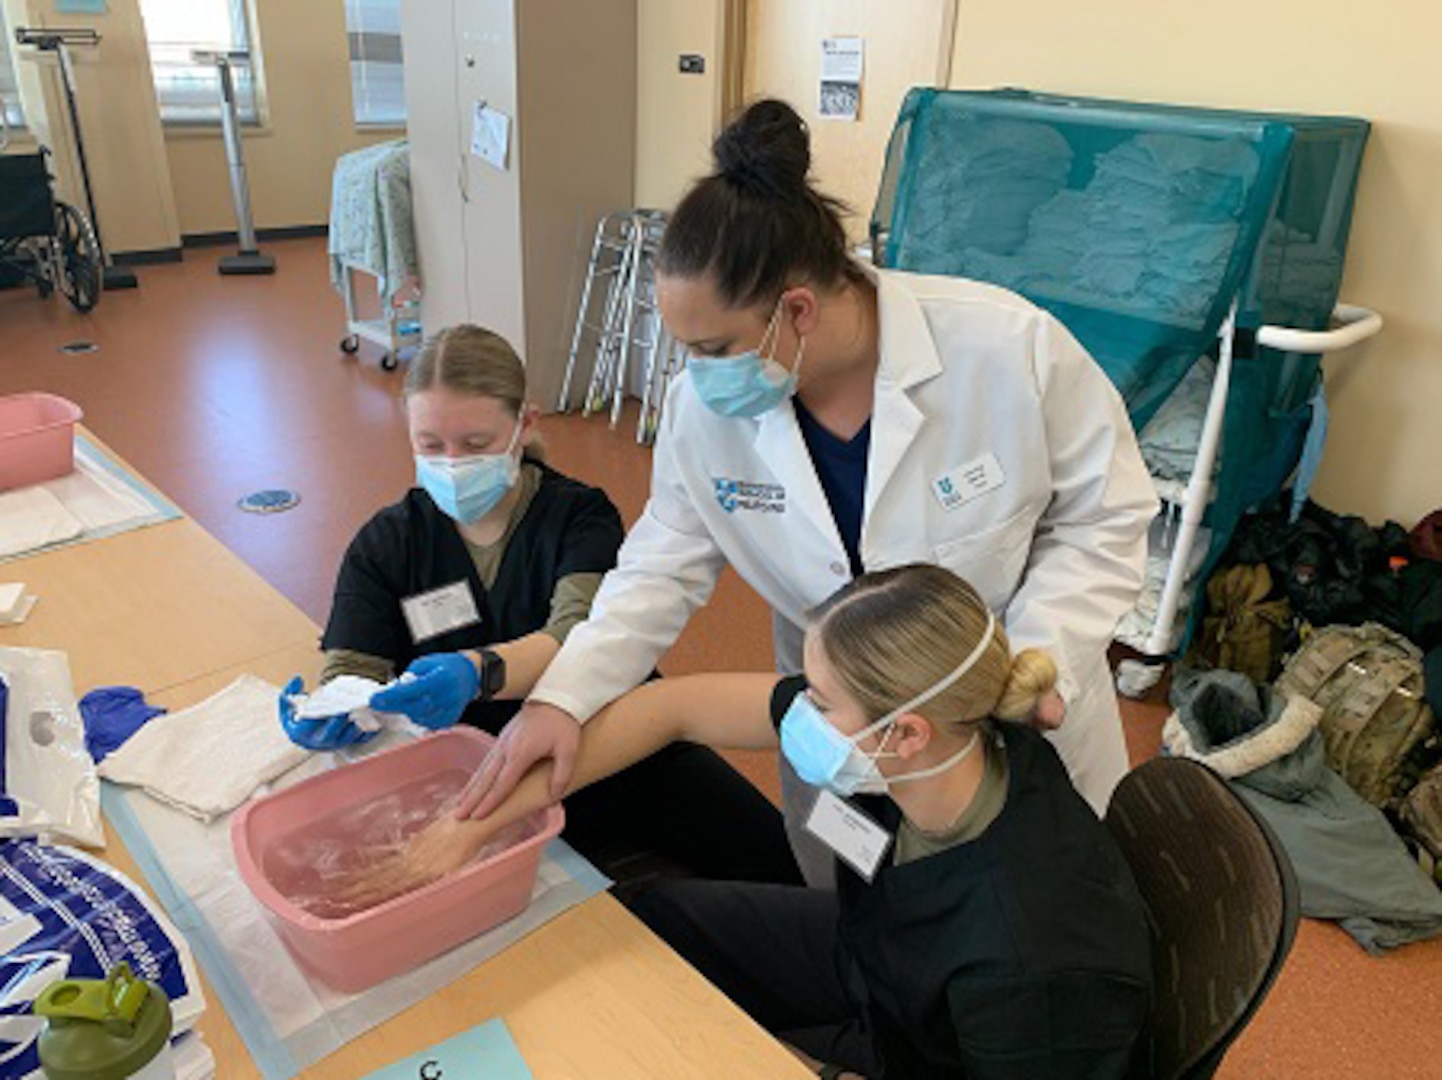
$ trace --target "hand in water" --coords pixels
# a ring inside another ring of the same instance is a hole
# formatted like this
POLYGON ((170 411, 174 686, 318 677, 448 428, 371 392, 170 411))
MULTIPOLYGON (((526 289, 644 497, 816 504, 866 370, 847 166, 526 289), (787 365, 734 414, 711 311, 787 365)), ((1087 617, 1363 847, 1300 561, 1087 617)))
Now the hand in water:
POLYGON ((327 890, 327 902, 357 913, 421 888, 460 870, 476 858, 489 843, 503 848, 516 840, 505 830, 499 832, 491 822, 458 819, 452 813, 445 813, 390 853, 365 866, 349 872, 327 890))
POLYGON ((550 797, 558 802, 564 794, 573 774, 581 737, 580 724, 574 717, 553 705, 528 701, 505 728, 462 795, 457 813, 463 817, 483 819, 495 811, 536 763, 548 759, 553 761, 550 785, 550 797))

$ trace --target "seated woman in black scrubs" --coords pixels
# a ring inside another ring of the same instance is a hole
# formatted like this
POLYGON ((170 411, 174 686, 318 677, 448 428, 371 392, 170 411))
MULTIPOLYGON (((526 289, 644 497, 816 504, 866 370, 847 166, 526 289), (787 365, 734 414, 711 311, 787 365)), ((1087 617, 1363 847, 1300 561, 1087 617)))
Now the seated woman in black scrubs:
MULTIPOLYGON (((461 720, 495 734, 507 723, 574 626, 585 619, 602 576, 613 566, 624 533, 619 514, 604 492, 563 476, 540 461, 535 442, 538 409, 526 404, 525 367, 505 339, 480 327, 459 325, 428 340, 407 371, 404 394, 419 486, 370 519, 345 553, 322 646, 327 656, 321 683, 347 673, 386 682, 408 668, 420 678, 377 696, 374 704, 437 728, 461 710, 454 702, 437 709, 436 684, 465 685, 470 695, 461 720), (462 678, 426 679, 429 665, 462 665, 462 678)), ((566 840, 612 876, 622 880, 659 871, 760 881, 799 881, 778 813, 755 788, 709 749, 680 743, 589 790, 567 806, 566 840)), ((344 716, 310 721, 295 718, 288 699, 301 685, 294 681, 281 698, 281 718, 294 741, 312 748, 334 748, 364 737, 344 716)))
MULTIPOLYGON (((1052 1080, 1125 1077, 1149 1010, 1151 983, 1146 915, 1130 871, 1110 835, 1075 789, 1054 749, 1037 730, 1004 720, 1025 717, 1056 680, 1055 665, 1035 649, 1012 657, 1005 633, 973 588, 942 567, 913 565, 861 576, 815 614, 805 642, 805 676, 707 675, 653 682, 622 698, 585 725, 572 788, 597 780, 679 738, 736 748, 780 747, 803 778, 820 789, 808 825, 839 854, 836 891, 750 883, 668 882, 642 895, 632 909, 756 1020, 809 1059, 822 1075, 917 1080, 1052 1080)), ((431 828, 375 884, 403 892, 459 864, 495 830, 549 803, 550 762, 537 766, 494 815, 482 820, 449 820, 431 828)), ((462 799, 463 815, 480 798, 462 799)))

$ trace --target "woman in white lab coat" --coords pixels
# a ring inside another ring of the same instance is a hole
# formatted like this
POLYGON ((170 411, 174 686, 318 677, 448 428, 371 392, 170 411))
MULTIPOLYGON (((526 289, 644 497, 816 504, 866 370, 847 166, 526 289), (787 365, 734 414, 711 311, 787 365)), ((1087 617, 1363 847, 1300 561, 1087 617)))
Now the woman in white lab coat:
MULTIPOLYGON (((476 814, 487 814, 537 760, 554 758, 553 789, 569 780, 582 722, 646 677, 730 564, 773 607, 778 670, 797 673, 804 617, 859 573, 920 560, 944 565, 977 586, 1018 647, 1043 647, 1059 662, 1059 689, 1038 711, 1077 787, 1099 812, 1128 765, 1106 653, 1114 628, 1143 583, 1145 532, 1157 506, 1123 402, 1099 367, 1057 320, 1011 292, 974 282, 872 270, 851 259, 837 204, 808 185, 809 135, 798 115, 782 102, 761 100, 730 125, 715 143, 716 172, 694 186, 673 214, 657 259, 658 299, 667 328, 693 353, 687 370, 671 387, 656 447, 651 498, 595 599, 590 618, 574 630, 476 778, 488 794, 476 814)), ((782 763, 788 820, 796 824, 814 797, 782 763)), ((792 831, 804 867, 815 880, 831 862, 792 831)))

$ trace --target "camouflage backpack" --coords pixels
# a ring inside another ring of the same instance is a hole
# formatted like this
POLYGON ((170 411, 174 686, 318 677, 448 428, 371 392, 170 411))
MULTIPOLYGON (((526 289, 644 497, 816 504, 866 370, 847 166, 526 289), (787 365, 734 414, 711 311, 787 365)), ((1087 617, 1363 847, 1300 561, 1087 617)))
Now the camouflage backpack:
POLYGON ((1406 834, 1415 841, 1420 865, 1442 886, 1442 764, 1437 764, 1414 785, 1403 801, 1399 813, 1400 822, 1406 834))
POLYGON ((1366 801, 1398 817, 1403 799, 1438 757, 1433 713, 1425 701, 1421 653, 1409 640, 1377 624, 1369 623, 1360 627, 1332 626, 1316 632, 1298 649, 1276 684, 1287 695, 1304 697, 1323 707, 1321 723, 1329 763, 1366 801))

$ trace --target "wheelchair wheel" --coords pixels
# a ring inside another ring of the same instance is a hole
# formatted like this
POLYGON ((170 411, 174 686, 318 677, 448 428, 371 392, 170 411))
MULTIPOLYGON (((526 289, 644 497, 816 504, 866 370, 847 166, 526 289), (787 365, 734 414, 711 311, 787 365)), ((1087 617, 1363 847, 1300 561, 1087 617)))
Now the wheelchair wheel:
POLYGON ((99 300, 102 284, 102 266, 97 239, 88 220, 71 205, 56 202, 56 241, 59 246, 60 268, 59 288, 77 312, 88 313, 99 300))

